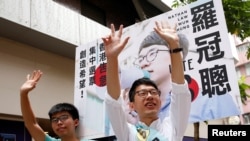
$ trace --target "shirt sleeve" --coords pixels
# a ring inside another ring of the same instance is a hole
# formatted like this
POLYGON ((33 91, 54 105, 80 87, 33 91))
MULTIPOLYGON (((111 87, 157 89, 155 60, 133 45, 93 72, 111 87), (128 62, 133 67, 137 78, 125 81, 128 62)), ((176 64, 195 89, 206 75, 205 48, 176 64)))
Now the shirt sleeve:
POLYGON ((58 139, 52 137, 47 134, 46 133, 45 140, 46 141, 60 141, 62 140, 58 139))
POLYGON ((106 107, 106 111, 113 129, 113 130, 118 141, 128 141, 129 139, 129 129, 128 124, 127 122, 125 113, 122 106, 122 99, 120 96, 118 100, 113 99, 109 94, 107 94, 105 99, 106 107))
POLYGON ((191 103, 191 95, 188 86, 187 82, 185 80, 185 84, 179 84, 173 83, 172 86, 171 102, 170 107, 170 116, 168 121, 170 125, 171 136, 169 136, 170 140, 171 141, 182 141, 184 135, 187 127, 188 125, 188 121, 190 113, 191 103))

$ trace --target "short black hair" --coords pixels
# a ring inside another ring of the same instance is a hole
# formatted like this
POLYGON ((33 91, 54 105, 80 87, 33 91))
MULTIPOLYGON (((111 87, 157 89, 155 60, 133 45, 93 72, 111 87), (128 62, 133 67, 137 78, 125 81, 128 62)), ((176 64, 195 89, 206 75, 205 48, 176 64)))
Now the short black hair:
POLYGON ((159 36, 155 31, 151 31, 149 34, 149 35, 146 36, 141 43, 139 48, 139 52, 137 53, 140 53, 143 48, 146 48, 153 45, 164 45, 168 46, 168 43, 159 36))
POLYGON ((68 112, 74 120, 77 119, 79 119, 79 114, 78 110, 73 104, 67 103, 59 103, 55 105, 49 110, 48 114, 50 118, 51 121, 53 115, 60 112, 68 112))
POLYGON ((134 81, 129 91, 129 100, 130 102, 134 102, 135 91, 138 86, 143 85, 147 85, 152 86, 156 89, 159 90, 157 86, 154 81, 153 81, 148 78, 143 77, 145 78, 140 78, 134 81))

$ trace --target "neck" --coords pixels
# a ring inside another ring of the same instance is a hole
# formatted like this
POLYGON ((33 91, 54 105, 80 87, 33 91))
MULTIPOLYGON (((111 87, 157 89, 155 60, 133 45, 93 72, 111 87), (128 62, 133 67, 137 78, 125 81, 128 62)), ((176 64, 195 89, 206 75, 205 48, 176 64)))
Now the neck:
POLYGON ((150 126, 152 122, 158 119, 158 117, 147 117, 145 118, 140 118, 140 121, 147 125, 148 126, 150 126))

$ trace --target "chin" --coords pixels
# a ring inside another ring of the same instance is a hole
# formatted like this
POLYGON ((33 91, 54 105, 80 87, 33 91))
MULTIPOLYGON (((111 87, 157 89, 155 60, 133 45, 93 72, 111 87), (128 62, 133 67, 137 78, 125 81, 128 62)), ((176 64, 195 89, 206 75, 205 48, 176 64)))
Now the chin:
POLYGON ((158 111, 154 110, 153 111, 149 111, 145 112, 147 115, 156 116, 158 115, 158 111))

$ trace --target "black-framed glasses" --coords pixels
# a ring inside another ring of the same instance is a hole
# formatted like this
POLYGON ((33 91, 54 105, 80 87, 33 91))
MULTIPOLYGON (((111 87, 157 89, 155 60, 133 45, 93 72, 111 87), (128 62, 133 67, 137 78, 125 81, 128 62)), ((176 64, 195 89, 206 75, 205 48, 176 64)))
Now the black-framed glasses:
POLYGON ((69 118, 69 115, 61 115, 61 116, 54 118, 51 119, 51 122, 54 123, 58 123, 58 121, 64 122, 65 121, 69 118))
POLYGON ((138 96, 143 98, 147 97, 149 93, 153 96, 160 96, 160 91, 156 89, 152 89, 146 90, 148 89, 141 89, 143 90, 139 90, 135 92, 138 96))
POLYGON ((159 49, 155 50, 149 50, 145 56, 139 56, 134 62, 135 65, 140 65, 143 61, 146 57, 146 61, 149 62, 150 62, 154 61, 157 56, 158 52, 161 51, 170 51, 168 50, 164 50, 159 49))

